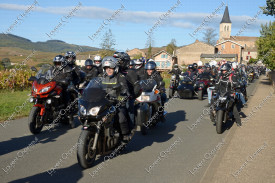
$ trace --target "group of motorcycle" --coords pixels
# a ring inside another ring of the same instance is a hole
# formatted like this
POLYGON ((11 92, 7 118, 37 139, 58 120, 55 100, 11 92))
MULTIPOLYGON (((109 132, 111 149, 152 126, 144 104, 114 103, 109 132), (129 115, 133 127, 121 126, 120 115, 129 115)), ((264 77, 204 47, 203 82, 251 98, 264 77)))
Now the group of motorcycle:
MULTIPOLYGON (((210 110, 210 118, 216 127, 217 134, 221 134, 223 131, 226 123, 229 119, 236 120, 234 115, 240 112, 242 107, 246 106, 247 96, 246 92, 246 88, 248 83, 252 83, 254 79, 258 79, 261 74, 264 74, 265 70, 265 67, 247 66, 242 65, 238 67, 235 65, 235 69, 242 69, 243 71, 238 82, 240 86, 239 90, 233 89, 233 91, 223 91, 215 89, 215 82, 217 82, 217 78, 211 77, 210 76, 209 72, 199 74, 199 73, 189 76, 183 75, 183 73, 177 75, 173 74, 170 81, 169 92, 169 96, 170 98, 174 96, 176 91, 179 98, 186 98, 191 99, 195 96, 197 96, 199 100, 203 100, 203 94, 208 93, 207 90, 211 88, 211 103, 209 104, 210 110)), ((213 69, 219 69, 219 67, 215 65, 211 65, 213 69)), ((237 125, 241 125, 240 121, 237 125)), ((204 66, 200 68, 207 68, 204 66)), ((233 64, 229 62, 231 66, 233 64)), ((232 70, 229 72, 233 72, 233 68, 232 70)))
MULTIPOLYGON (((123 102, 128 100, 127 96, 121 99, 115 98, 106 93, 106 85, 102 85, 102 77, 95 77, 87 82, 83 80, 82 84, 83 88, 77 87, 68 84, 66 80, 62 80, 58 83, 53 79, 55 76, 51 64, 46 64, 41 67, 39 71, 34 67, 30 68, 37 72, 35 76, 31 76, 29 80, 33 82, 32 86, 30 102, 33 102, 34 104, 29 115, 29 129, 34 134, 40 133, 44 125, 48 130, 60 123, 65 123, 69 124, 71 128, 75 128, 74 118, 77 114, 79 120, 83 126, 82 131, 79 137, 79 145, 77 149, 77 158, 81 167, 88 168, 92 166, 97 155, 104 155, 110 153, 117 147, 126 145, 122 140, 121 130, 119 125, 118 116, 119 107, 123 102), (67 89, 71 95, 68 102, 64 101, 63 93, 60 84, 69 85, 67 89)), ((158 83, 154 79, 140 80, 141 94, 135 101, 135 122, 131 132, 131 137, 135 133, 137 126, 140 126, 142 135, 146 135, 148 128, 155 126, 160 121, 159 108, 161 105, 161 99, 160 92, 157 88, 158 83)), ((116 85, 111 88, 115 92, 122 86, 116 85)))

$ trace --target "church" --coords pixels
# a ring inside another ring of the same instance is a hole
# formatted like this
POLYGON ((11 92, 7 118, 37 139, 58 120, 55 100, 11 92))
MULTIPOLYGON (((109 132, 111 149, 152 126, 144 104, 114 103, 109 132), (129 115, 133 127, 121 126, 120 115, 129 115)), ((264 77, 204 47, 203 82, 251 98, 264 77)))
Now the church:
POLYGON ((257 58, 257 51, 256 42, 258 38, 258 37, 237 36, 232 36, 231 33, 232 23, 230 19, 229 13, 228 6, 226 6, 223 17, 220 23, 219 32, 219 40, 218 40, 216 45, 215 46, 215 53, 214 55, 210 54, 202 54, 201 56, 201 60, 207 61, 214 60, 213 58, 215 58, 215 60, 225 59, 231 61, 236 61, 240 63, 247 64, 245 63, 249 62, 250 58, 257 58))

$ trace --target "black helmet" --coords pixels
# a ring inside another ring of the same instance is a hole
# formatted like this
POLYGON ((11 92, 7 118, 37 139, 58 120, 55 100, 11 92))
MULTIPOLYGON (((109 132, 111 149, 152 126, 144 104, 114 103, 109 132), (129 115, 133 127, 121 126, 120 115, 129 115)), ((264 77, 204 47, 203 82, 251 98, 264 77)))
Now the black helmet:
POLYGON ((196 69, 198 66, 198 64, 197 63, 193 63, 193 67, 196 69))
POLYGON ((211 66, 209 64, 205 64, 206 69, 207 68, 210 68, 211 70, 211 66))
POLYGON ((65 58, 61 55, 58 55, 54 57, 53 62, 54 66, 61 66, 62 63, 65 62, 65 58))
POLYGON ((87 59, 85 62, 85 66, 93 66, 93 61, 91 59, 87 59))
POLYGON ((173 68, 178 68, 178 64, 174 64, 176 65, 173 65, 173 68))
POLYGON ((191 65, 188 65, 188 70, 193 70, 194 68, 193 64, 189 64, 191 65))
POLYGON ((76 54, 74 52, 70 51, 68 51, 67 53, 66 51, 65 57, 67 61, 71 64, 73 64, 76 60, 76 54))
POLYGON ((156 68, 156 63, 154 61, 151 61, 147 62, 145 66, 145 70, 155 70, 156 68))
POLYGON ((127 68, 128 65, 130 61, 130 57, 127 53, 123 52, 115 52, 113 56, 115 58, 118 60, 118 65, 124 69, 127 68))

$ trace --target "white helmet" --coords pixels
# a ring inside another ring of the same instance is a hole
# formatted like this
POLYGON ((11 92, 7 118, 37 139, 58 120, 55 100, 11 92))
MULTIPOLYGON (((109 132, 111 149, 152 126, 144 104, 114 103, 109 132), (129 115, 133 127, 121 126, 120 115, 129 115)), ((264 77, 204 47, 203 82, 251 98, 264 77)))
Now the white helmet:
POLYGON ((232 63, 232 68, 235 69, 237 68, 237 63, 235 62, 232 63))
POLYGON ((135 59, 135 69, 140 69, 138 68, 142 67, 143 63, 141 59, 137 59, 136 61, 135 59))
POLYGON ((203 65, 203 62, 202 61, 198 61, 198 67, 203 65))
POLYGON ((102 58, 100 56, 96 55, 94 58, 94 65, 97 67, 101 66, 101 64, 102 58), (100 63, 95 63, 96 61, 100 61, 100 63))
POLYGON ((111 56, 106 56, 108 57, 104 57, 102 61, 102 66, 104 73, 105 71, 105 67, 109 67, 113 69, 115 69, 116 74, 118 70, 117 61, 117 59, 111 56))

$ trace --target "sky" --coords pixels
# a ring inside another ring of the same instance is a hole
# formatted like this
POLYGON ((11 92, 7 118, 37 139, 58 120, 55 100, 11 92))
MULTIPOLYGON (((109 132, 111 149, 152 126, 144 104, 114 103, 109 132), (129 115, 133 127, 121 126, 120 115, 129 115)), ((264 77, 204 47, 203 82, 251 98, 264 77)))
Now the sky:
POLYGON ((154 47, 159 47, 167 45, 174 38, 178 47, 193 43, 196 39, 202 40, 204 31, 208 28, 213 28, 219 35, 219 25, 226 5, 228 5, 230 17, 232 22, 232 36, 260 36, 259 32, 261 25, 270 21, 274 21, 274 17, 263 15, 260 11, 260 6, 266 6, 266 0, 163 0, 140 0, 136 1, 130 0, 51 0, 0 0, 0 33, 9 33, 26 38, 34 42, 52 40, 61 40, 71 44, 90 46, 99 48, 106 30, 110 29, 116 42, 115 49, 119 51, 124 51, 136 48, 145 48, 148 37, 152 38, 154 47))

